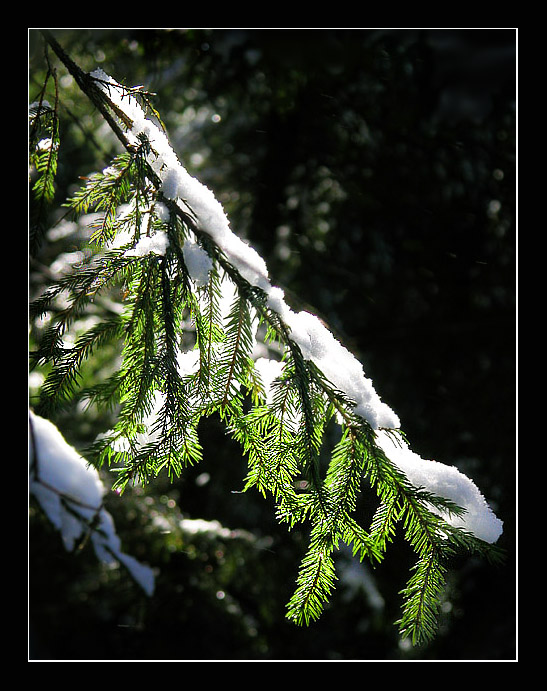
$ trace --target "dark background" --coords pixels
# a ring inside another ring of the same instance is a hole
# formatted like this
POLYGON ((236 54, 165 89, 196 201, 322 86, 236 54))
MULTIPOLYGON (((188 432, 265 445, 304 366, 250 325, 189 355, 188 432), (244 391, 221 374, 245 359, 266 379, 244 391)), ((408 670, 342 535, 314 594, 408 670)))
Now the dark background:
MULTIPOLYGON (((148 602, 121 572, 102 569, 89 549, 76 556, 65 554, 56 534, 33 507, 30 524, 30 656, 36 659, 123 659, 390 660, 399 659, 500 660, 515 659, 516 293, 515 195, 516 191, 516 33, 512 30, 95 29, 55 31, 62 48, 86 71, 100 66, 119 81, 156 92, 155 104, 184 165, 215 192, 226 208, 232 227, 266 258, 273 284, 282 286, 292 307, 317 312, 361 361, 383 399, 397 412, 414 451, 455 466, 474 480, 504 524, 505 565, 495 566, 466 556, 454 562, 441 615, 439 636, 431 645, 414 649, 401 645, 394 625, 412 557, 397 541, 372 577, 385 605, 375 608, 365 589, 341 584, 321 621, 308 629, 297 629, 283 618, 307 535, 276 525, 270 503, 253 494, 240 494, 246 462, 215 419, 203 423, 204 462, 171 486, 164 481, 108 501, 126 551, 161 569, 156 596, 148 602), (177 520, 183 516, 217 521, 238 532, 230 537, 188 535, 177 520), (156 530, 160 518, 169 523, 169 533, 156 530)), ((81 176, 105 166, 117 145, 101 130, 99 117, 51 55, 58 68, 62 109, 58 202, 62 202, 81 176)), ((106 415, 85 416, 76 405, 54 421, 79 449, 111 423, 106 415)), ((47 242, 30 266, 30 294, 38 294, 51 278, 45 267, 81 242, 79 234, 47 242)), ((29 31, 30 100, 35 100, 44 78, 44 52, 39 31, 29 31)), ((91 379, 101 367, 100 359, 86 374, 91 379)))

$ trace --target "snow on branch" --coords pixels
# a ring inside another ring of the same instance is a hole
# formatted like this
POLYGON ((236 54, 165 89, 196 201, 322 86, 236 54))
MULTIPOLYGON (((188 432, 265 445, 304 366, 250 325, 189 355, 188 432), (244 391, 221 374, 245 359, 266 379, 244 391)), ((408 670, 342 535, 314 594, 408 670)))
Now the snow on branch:
POLYGON ((147 595, 151 596, 154 590, 155 580, 153 570, 122 551, 120 539, 116 533, 112 516, 103 506, 104 487, 98 473, 73 447, 68 444, 56 426, 30 411, 29 455, 30 469, 29 492, 35 497, 48 519, 60 533, 66 550, 71 552, 88 534, 99 561, 111 565, 122 563, 147 595))
POLYGON ((466 510, 462 516, 450 515, 431 506, 432 511, 439 514, 448 524, 472 533, 478 538, 491 544, 497 541, 503 531, 503 522, 498 519, 473 481, 463 474, 457 468, 432 460, 424 459, 410 449, 407 443, 399 437, 396 439, 384 430, 379 430, 376 434, 376 442, 386 455, 404 474, 414 487, 422 488, 435 495, 446 499, 466 510))
MULTIPOLYGON (((296 313, 286 304, 282 289, 271 283, 265 261, 254 249, 233 233, 223 208, 210 189, 189 174, 179 161, 164 132, 151 121, 128 89, 118 83, 101 69, 96 69, 91 75, 129 126, 127 135, 136 146, 145 138, 149 144, 147 162, 160 181, 162 195, 193 219, 197 230, 207 235, 223 253, 227 260, 249 284, 265 292, 267 308, 275 312, 288 329, 291 340, 298 346, 304 358, 314 363, 335 388, 355 403, 354 413, 367 421, 376 434, 377 443, 386 455, 407 477, 411 484, 453 502, 464 509, 464 514, 443 516, 447 522, 471 532, 481 540, 492 544, 501 536, 503 523, 495 515, 473 482, 455 468, 433 461, 424 460, 414 453, 402 439, 395 442, 387 430, 398 430, 401 425, 397 414, 381 400, 359 362, 331 333, 316 316, 304 311, 296 313)), ((200 283, 204 284, 210 265, 199 245, 187 245, 185 254, 200 283)), ((167 238, 157 237, 147 240, 151 252, 162 253, 168 245, 167 238)))
MULTIPOLYGON (((132 123, 131 134, 136 145, 144 134, 151 145, 148 162, 161 181, 163 195, 168 199, 176 202, 182 210, 194 217, 197 229, 207 234, 224 254, 229 262, 249 284, 260 289, 266 294, 268 307, 277 313, 290 330, 291 339, 298 345, 304 358, 313 361, 336 388, 353 400, 356 405, 356 413, 367 420, 374 429, 385 427, 394 429, 400 427, 399 418, 380 398, 374 389, 371 380, 365 377, 361 364, 333 336, 316 316, 304 311, 294 313, 286 303, 282 289, 270 283, 266 262, 255 250, 233 233, 223 208, 210 189, 188 173, 179 161, 166 136, 146 115, 136 99, 130 96, 125 89, 99 68, 92 73, 117 108, 122 109, 132 123)), ((148 240, 157 253, 161 242, 148 240)))

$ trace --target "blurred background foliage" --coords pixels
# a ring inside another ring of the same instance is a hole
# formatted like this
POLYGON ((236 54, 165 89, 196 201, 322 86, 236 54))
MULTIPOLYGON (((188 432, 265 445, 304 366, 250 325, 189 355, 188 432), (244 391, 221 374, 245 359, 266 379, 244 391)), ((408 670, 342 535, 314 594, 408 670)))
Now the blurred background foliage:
MULTIPOLYGON (((102 568, 89 547, 77 555, 66 554, 57 535, 32 505, 30 525, 30 657, 36 659, 228 659, 274 660, 515 659, 516 263, 515 212, 516 175, 516 34, 511 30, 60 29, 53 32, 67 53, 86 71, 99 66, 119 81, 157 93, 154 104, 184 165, 213 191, 224 205, 234 230, 265 256, 273 283, 282 286, 292 307, 317 312, 361 361, 383 399, 397 412, 414 451, 454 466, 473 478, 506 526, 500 543, 508 553, 502 568, 465 557, 454 562, 442 607, 439 636, 430 646, 412 649, 399 641, 393 622, 399 617, 400 595, 413 560, 401 539, 374 573, 341 553, 338 590, 320 622, 300 630, 283 618, 307 535, 275 524, 270 500, 241 492, 246 462, 215 418, 201 424, 205 460, 172 485, 161 478, 151 486, 107 497, 125 551, 159 569, 156 595, 149 601, 123 571, 102 568)), ((55 204, 51 207, 47 240, 29 266, 30 295, 34 296, 89 249, 86 225, 65 219, 60 205, 85 175, 105 167, 119 145, 65 70, 49 55, 59 72, 61 145, 55 204)), ((80 449, 112 424, 109 412, 84 411, 77 401, 54 420, 70 443, 80 449)), ((45 78, 44 47, 38 30, 29 30, 29 100, 36 100, 45 78)), ((115 366, 116 353, 106 350, 85 367, 85 385, 115 366)), ((113 306, 107 299, 95 303, 88 319, 99 317, 113 306)), ((29 377, 31 406, 43 372, 29 377)), ((31 324, 31 344, 40 337, 41 324, 31 324)))

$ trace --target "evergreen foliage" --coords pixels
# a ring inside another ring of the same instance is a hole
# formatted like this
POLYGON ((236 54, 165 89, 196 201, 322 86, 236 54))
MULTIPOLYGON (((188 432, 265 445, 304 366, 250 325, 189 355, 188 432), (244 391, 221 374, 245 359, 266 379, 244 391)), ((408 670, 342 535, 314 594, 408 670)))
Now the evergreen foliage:
MULTIPOLYGON (((77 396, 88 404, 117 410, 117 424, 93 445, 92 456, 116 474, 114 488, 122 492, 130 483, 148 483, 163 474, 172 480, 201 460, 203 453, 197 429, 202 418, 215 415, 224 422, 227 433, 240 444, 249 464, 243 490, 255 490, 274 501, 277 519, 291 529, 300 524, 309 529, 309 542, 297 576, 295 591, 287 606, 287 617, 300 626, 318 620, 336 585, 335 554, 345 544, 362 560, 378 565, 399 529, 415 553, 416 562, 402 596, 402 614, 398 623, 401 634, 417 644, 434 638, 440 595, 445 585, 449 559, 462 550, 496 558, 496 548, 443 520, 438 513, 463 514, 461 507, 412 485, 377 445, 371 424, 355 413, 353 402, 333 384, 312 361, 305 359, 288 326, 269 305, 263 290, 249 282, 208 235, 201 231, 190 211, 185 213, 165 195, 147 159, 151 144, 143 135, 137 146, 124 139, 126 151, 116 156, 104 171, 90 175, 65 206, 76 217, 93 212, 92 253, 70 274, 58 281, 30 305, 32 319, 55 309, 56 317, 31 356, 33 363, 50 367, 35 412, 46 417, 77 396), (89 390, 80 391, 81 368, 96 350, 119 339, 123 344, 119 369, 89 390), (95 324, 68 344, 64 340, 75 318, 106 291, 115 289, 122 298, 123 310, 95 324), (256 329, 264 330, 268 343, 282 354, 279 374, 268 388, 253 360, 256 329), (211 261, 206 283, 198 284, 186 261, 185 243, 195 242, 211 261), (368 526, 363 524, 358 507, 365 483, 377 493, 378 505, 368 526), (143 254, 140 243, 163 235, 169 240, 166 246, 143 254), (340 435, 332 449, 327 448, 326 431, 331 423, 339 425, 340 435), (194 367, 182 368, 181 357, 194 357, 194 367), (192 323, 194 340, 189 343, 185 324, 192 323), (225 295, 232 296, 228 309, 223 308, 225 295)), ((31 161, 39 174, 33 190, 39 203, 52 200, 59 138, 56 108, 41 104, 35 109, 31 141, 31 161), (47 148, 36 148, 42 128, 50 134, 52 145, 47 148)), ((101 92, 102 106, 111 112, 122 133, 128 123, 105 93, 101 92)), ((152 96, 139 89, 127 89, 127 93, 150 107, 152 96)), ((55 41, 45 34, 50 45, 70 69, 75 70, 55 41)), ((89 94, 89 79, 78 72, 78 81, 89 94)), ((404 439, 401 431, 393 430, 394 437, 404 439)))
POLYGON ((37 174, 32 190, 37 202, 35 213, 31 220, 30 235, 30 248, 34 252, 45 230, 44 223, 46 208, 53 200, 55 193, 55 187, 54 183, 57 171, 57 164, 59 144, 59 123, 57 115, 58 100, 56 76, 54 72, 49 67, 43 87, 38 99, 29 107, 29 165, 34 167, 37 174), (54 80, 56 101, 52 107, 44 97, 50 78, 54 80))

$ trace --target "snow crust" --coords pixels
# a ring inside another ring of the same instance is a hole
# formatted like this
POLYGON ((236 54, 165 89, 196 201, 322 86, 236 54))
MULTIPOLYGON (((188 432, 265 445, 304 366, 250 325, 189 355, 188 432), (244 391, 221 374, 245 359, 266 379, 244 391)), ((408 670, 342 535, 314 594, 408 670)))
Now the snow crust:
MULTIPOLYGON (((394 411, 382 401, 358 360, 341 344, 315 315, 302 311, 295 313, 286 303, 282 289, 271 284, 265 262, 255 250, 233 233, 223 208, 210 189, 189 174, 179 161, 164 132, 148 119, 137 101, 126 93, 123 88, 99 68, 91 75, 99 80, 112 101, 125 112, 132 122, 130 136, 138 143, 140 135, 146 135, 151 146, 148 162, 161 181, 163 196, 177 204, 194 218, 197 228, 208 235, 224 253, 227 259, 251 285, 258 287, 266 293, 268 307, 277 313, 290 330, 290 336, 299 347, 304 358, 314 362, 335 387, 355 402, 355 412, 366 420, 376 432, 378 441, 386 453, 404 472, 411 483, 452 500, 467 510, 464 519, 456 519, 467 529, 488 542, 494 542, 501 534, 502 522, 497 519, 472 481, 455 469, 433 461, 425 461, 407 447, 394 445, 383 429, 400 429, 400 420, 394 411)), ((185 249, 189 270, 198 284, 203 284, 209 268, 204 256, 190 243, 185 249)), ((272 367, 260 362, 259 367, 268 379, 272 373, 272 367)))
POLYGON ((63 543, 67 551, 71 551, 88 530, 91 522, 94 527, 89 534, 97 557, 103 562, 112 566, 121 561, 149 597, 153 594, 155 582, 154 574, 151 568, 138 562, 135 558, 122 552, 120 539, 116 533, 112 515, 102 506, 105 489, 96 469, 88 464, 74 448, 68 444, 56 426, 52 423, 30 411, 29 458, 31 469, 29 488, 53 526, 60 532, 63 543))

